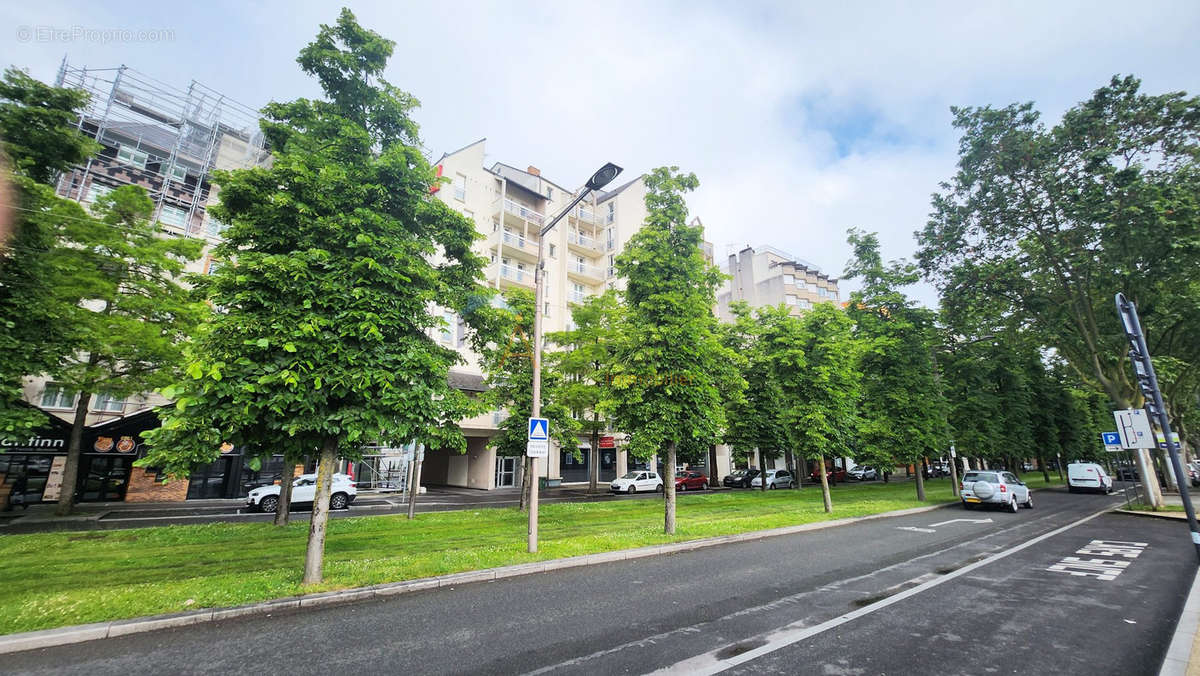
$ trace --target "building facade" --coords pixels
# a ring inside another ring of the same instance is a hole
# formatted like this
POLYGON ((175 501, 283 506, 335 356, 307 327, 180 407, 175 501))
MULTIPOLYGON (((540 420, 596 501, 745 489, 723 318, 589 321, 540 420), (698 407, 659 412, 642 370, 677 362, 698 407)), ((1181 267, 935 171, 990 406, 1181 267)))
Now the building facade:
POLYGON ((819 302, 840 302, 838 279, 829 277, 816 266, 774 247, 764 245, 756 248, 747 247, 734 254, 730 254, 722 269, 729 277, 718 292, 717 313, 721 321, 732 322, 731 303, 743 301, 753 308, 786 305, 794 316, 798 316, 819 302))

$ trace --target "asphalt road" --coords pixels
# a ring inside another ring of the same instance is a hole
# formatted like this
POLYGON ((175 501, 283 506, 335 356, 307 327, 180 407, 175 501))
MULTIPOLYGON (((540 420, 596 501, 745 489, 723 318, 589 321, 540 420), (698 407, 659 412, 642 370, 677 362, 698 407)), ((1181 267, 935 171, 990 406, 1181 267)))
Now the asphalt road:
POLYGON ((1185 524, 1121 515, 1093 516, 1119 502, 1119 497, 1044 491, 1035 494, 1036 508, 1015 514, 950 508, 754 542, 419 593, 353 605, 189 627, 5 656, 0 669, 6 673, 67 674, 247 673, 331 674, 458 673, 645 673, 664 668, 680 673, 755 672, 818 673, 1155 673, 1161 660, 1196 565, 1185 524), (1047 569, 1078 551, 1097 538, 1145 543, 1111 581, 1047 569))

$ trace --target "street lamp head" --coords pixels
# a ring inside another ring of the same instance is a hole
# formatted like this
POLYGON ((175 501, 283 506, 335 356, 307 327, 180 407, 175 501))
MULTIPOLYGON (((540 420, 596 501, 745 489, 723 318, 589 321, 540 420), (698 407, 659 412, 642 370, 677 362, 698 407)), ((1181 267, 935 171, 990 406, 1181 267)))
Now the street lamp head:
POLYGON ((622 168, 610 162, 595 172, 587 182, 586 186, 589 190, 596 191, 608 184, 622 172, 622 168))

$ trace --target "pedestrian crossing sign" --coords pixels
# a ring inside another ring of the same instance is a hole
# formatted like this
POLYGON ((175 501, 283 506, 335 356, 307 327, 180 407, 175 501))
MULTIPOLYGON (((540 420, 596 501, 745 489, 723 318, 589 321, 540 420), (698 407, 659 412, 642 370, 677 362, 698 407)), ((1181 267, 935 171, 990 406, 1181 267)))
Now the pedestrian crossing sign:
POLYGON ((548 433, 549 427, 549 421, 545 418, 530 418, 528 428, 528 441, 548 441, 549 437, 548 433))

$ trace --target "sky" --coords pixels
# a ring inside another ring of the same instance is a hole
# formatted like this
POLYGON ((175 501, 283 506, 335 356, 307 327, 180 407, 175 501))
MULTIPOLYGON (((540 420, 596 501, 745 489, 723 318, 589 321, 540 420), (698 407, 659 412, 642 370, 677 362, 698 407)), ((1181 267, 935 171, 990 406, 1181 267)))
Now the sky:
MULTIPOLYGON (((658 166, 674 165, 697 174, 701 186, 688 198, 692 214, 700 217, 719 259, 747 245, 770 244, 840 276, 850 255, 845 232, 852 227, 879 233, 884 259, 911 258, 939 183, 954 176, 958 137, 951 125, 950 106, 998 106, 1033 100, 1049 124, 1116 74, 1140 76, 1145 92, 1200 91, 1200 4, 1192 0, 1008 2, 709 2, 697 1, 585 2, 581 0, 420 2, 389 0, 348 3, 362 24, 397 43, 385 78, 422 101, 415 116, 432 159, 486 136, 488 161, 536 167, 560 186, 579 186, 606 160, 625 167, 625 180, 658 166)), ((194 79, 250 106, 320 94, 315 82, 299 71, 294 58, 322 24, 336 21, 337 5, 313 2, 106 3, 41 0, 0 6, 0 61, 52 81, 65 55, 72 64, 97 68, 124 65, 183 88, 194 79)), ((926 306, 937 304, 933 287, 920 283, 909 292, 926 306)))

